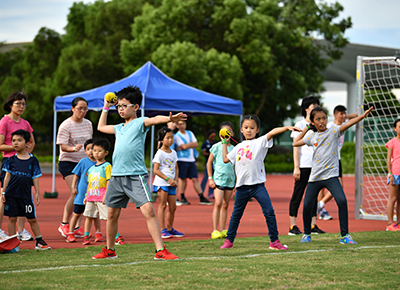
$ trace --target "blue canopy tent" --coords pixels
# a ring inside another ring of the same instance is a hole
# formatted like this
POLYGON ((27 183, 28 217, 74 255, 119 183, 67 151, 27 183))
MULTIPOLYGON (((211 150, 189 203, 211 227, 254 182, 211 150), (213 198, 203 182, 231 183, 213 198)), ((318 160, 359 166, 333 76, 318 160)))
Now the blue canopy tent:
MULTIPOLYGON (((206 92, 202 91, 179 82, 171 78, 166 75, 149 61, 131 75, 116 82, 92 89, 68 95, 55 97, 54 106, 53 148, 53 183, 52 187, 53 193, 55 186, 56 140, 57 122, 57 112, 66 111, 70 111, 72 100, 76 97, 84 97, 88 102, 88 110, 100 111, 103 107, 104 103, 104 95, 108 92, 118 91, 129 85, 133 85, 138 87, 142 90, 143 98, 141 109, 141 116, 152 116, 160 114, 166 114, 170 112, 183 112, 189 115, 242 115, 242 102, 206 92)), ((151 156, 153 156, 154 132, 154 125, 152 128, 152 137, 151 156)), ((115 106, 110 109, 115 111, 115 106)))

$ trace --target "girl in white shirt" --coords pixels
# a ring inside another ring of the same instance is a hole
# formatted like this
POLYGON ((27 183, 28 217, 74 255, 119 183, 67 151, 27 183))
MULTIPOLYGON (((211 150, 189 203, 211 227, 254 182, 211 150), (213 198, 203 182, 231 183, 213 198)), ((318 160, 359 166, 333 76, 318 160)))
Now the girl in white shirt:
POLYGON ((160 225, 162 238, 164 239, 174 237, 183 237, 184 235, 173 228, 173 224, 176 210, 176 188, 178 184, 178 170, 177 161, 178 159, 176 151, 170 148, 174 142, 174 135, 171 129, 165 126, 158 131, 159 150, 158 150, 153 159, 155 178, 153 184, 153 192, 157 192, 160 201, 157 214, 160 225), (166 228, 164 223, 165 217, 165 212, 167 205, 168 201, 167 224, 166 228))
POLYGON ((277 128, 273 129, 265 135, 258 138, 255 137, 259 131, 260 121, 258 117, 254 115, 246 115, 243 118, 240 130, 246 140, 239 144, 228 154, 226 139, 222 141, 223 159, 225 163, 231 162, 235 166, 236 180, 236 197, 233 211, 231 217, 226 239, 221 249, 232 248, 239 224, 245 208, 250 198, 254 198, 260 205, 266 220, 270 239, 270 244, 269 248, 275 250, 287 250, 287 247, 282 245, 278 238, 278 232, 276 218, 272 204, 268 193, 265 187, 266 175, 264 161, 268 151, 273 145, 273 137, 286 131, 301 130, 295 127, 289 126, 277 128))

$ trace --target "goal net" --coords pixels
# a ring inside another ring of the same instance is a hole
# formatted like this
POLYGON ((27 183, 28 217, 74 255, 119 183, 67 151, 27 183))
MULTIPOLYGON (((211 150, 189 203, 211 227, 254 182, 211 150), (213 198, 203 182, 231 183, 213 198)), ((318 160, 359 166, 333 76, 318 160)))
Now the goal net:
POLYGON ((386 161, 387 151, 385 144, 396 135, 393 129, 393 124, 396 119, 400 117, 400 63, 398 58, 394 57, 359 57, 357 59, 357 103, 358 113, 360 114, 373 105, 374 109, 370 115, 356 126, 356 163, 355 174, 356 184, 355 217, 361 219, 372 219, 387 220, 386 207, 388 198, 387 171, 386 161))

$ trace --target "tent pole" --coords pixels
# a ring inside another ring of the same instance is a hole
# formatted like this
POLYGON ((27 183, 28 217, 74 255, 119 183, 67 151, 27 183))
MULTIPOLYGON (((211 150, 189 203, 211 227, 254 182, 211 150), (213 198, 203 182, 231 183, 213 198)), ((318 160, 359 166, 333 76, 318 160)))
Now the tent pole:
POLYGON ((56 110, 54 110, 54 114, 53 135, 53 155, 52 174, 52 192, 55 192, 55 176, 56 158, 56 138, 57 120, 57 114, 56 110))
POLYGON ((150 188, 152 188, 151 183, 152 185, 153 177, 153 170, 152 161, 154 154, 154 134, 155 130, 153 125, 151 128, 151 144, 150 161, 150 178, 149 180, 150 188))

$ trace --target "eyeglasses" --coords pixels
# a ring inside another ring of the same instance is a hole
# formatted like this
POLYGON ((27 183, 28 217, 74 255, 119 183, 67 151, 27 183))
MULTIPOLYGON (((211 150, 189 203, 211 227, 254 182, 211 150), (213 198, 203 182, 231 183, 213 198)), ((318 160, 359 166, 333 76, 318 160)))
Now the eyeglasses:
POLYGON ((76 107, 73 109, 80 111, 84 111, 84 112, 88 111, 88 108, 86 107, 76 107))
POLYGON ((133 104, 129 104, 127 105, 115 105, 116 109, 118 110, 122 109, 120 110, 124 110, 128 107, 132 107, 135 105, 133 104))
POLYGON ((24 107, 28 106, 27 105, 27 103, 23 102, 14 102, 13 104, 17 106, 24 107))

